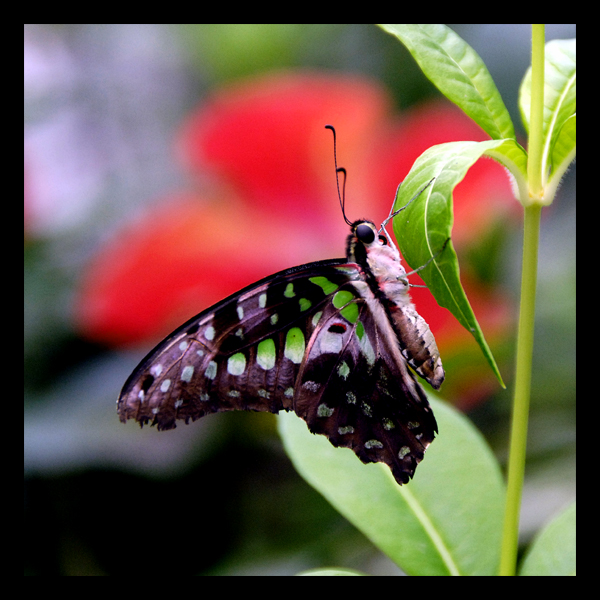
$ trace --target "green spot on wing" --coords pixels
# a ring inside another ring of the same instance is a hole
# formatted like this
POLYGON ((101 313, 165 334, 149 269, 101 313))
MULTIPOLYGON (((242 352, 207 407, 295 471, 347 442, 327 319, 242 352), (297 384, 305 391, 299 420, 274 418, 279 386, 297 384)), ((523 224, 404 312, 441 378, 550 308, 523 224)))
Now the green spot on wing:
POLYGON ((304 335, 301 329, 297 327, 293 327, 287 332, 284 352, 284 356, 294 363, 299 365, 302 361, 305 350, 305 342, 304 335))
POLYGON ((338 373, 341 378, 345 380, 348 376, 350 372, 350 369, 348 365, 344 360, 339 366, 338 369, 338 373))
POLYGON ((350 292, 345 290, 341 290, 335 294, 333 300, 333 304, 336 308, 340 308, 352 300, 355 296, 350 292))
POLYGON ((301 298, 299 299, 300 309, 302 312, 308 310, 312 305, 311 301, 306 298, 301 298))
POLYGON ((347 320, 352 323, 356 322, 358 318, 358 306, 356 303, 352 303, 343 308, 341 311, 342 316, 347 320))
POLYGON ((359 322, 356 327, 356 333, 360 341, 363 337, 365 332, 363 324, 360 322, 359 322))
POLYGON ((256 360, 259 366, 265 370, 270 370, 275 366, 276 356, 275 344, 273 339, 266 339, 259 342, 257 349, 257 355, 256 360))
POLYGON ((228 359, 227 369, 230 374, 235 375, 240 375, 244 372, 246 365, 246 356, 242 353, 236 353, 228 359))
POLYGON ((342 309, 340 312, 345 319, 352 323, 356 322, 358 318, 358 307, 356 303, 351 301, 355 299, 355 297, 352 293, 346 290, 341 290, 335 294, 332 301, 334 306, 342 309))
POLYGON ((327 277, 320 276, 308 278, 311 282, 319 286, 323 289, 323 292, 327 295, 331 294, 337 290, 339 286, 326 278, 327 277))
POLYGON ((316 327, 321 318, 323 311, 319 311, 315 313, 312 318, 312 323, 313 327, 316 327))

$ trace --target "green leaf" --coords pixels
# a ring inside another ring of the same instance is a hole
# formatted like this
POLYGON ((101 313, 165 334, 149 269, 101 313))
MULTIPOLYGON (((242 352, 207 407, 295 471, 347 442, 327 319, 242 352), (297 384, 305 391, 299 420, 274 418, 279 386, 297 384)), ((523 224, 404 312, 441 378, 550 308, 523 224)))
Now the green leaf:
MULTIPOLYGON (((563 132, 566 124, 576 113, 576 39, 569 40, 554 40, 547 43, 545 47, 543 138, 542 171, 545 185, 549 179, 560 178, 568 165, 564 162, 573 160, 575 147, 575 120, 571 122, 563 132)), ((524 126, 529 129, 531 101, 531 67, 523 79, 519 94, 519 105, 524 126)), ((544 196, 546 204, 550 204, 555 196, 547 190, 544 196)), ((555 191, 558 181, 553 186, 555 191)))
POLYGON ((363 465, 351 449, 333 447, 324 436, 311 434, 303 421, 292 413, 278 414, 279 429, 287 452, 299 473, 341 513, 409 575, 493 575, 497 573, 502 523, 504 488, 498 463, 481 435, 463 415, 445 403, 432 399, 431 403, 437 420, 440 433, 429 448, 412 481, 402 487, 396 483, 388 467, 380 463, 363 465))
POLYGON ((426 76, 446 97, 458 106, 494 139, 515 138, 514 128, 508 112, 497 88, 485 64, 476 52, 459 36, 447 26, 439 24, 379 24, 381 28, 395 36, 404 44, 415 59, 426 76))
POLYGON ((411 267, 416 269, 427 264, 419 273, 439 304, 451 311, 457 319, 475 338, 500 383, 504 386, 498 368, 460 282, 458 260, 451 242, 440 252, 451 235, 453 220, 452 192, 454 188, 464 177, 469 168, 485 153, 497 157, 505 156, 512 151, 517 156, 517 144, 512 140, 489 140, 482 142, 452 142, 431 147, 417 159, 398 192, 394 207, 396 211, 403 206, 409 205, 394 218, 394 232, 404 258, 411 267), (431 179, 435 180, 414 201, 407 204, 431 179))
POLYGON ((548 184, 546 190, 546 194, 554 197, 557 188, 564 173, 575 158, 576 150, 576 114, 573 115, 567 119, 561 129, 553 148, 551 161, 552 168, 548 184))
POLYGON ((529 549, 523 561, 520 575, 529 576, 574 576, 576 572, 576 504, 574 503, 553 520, 539 533, 529 549))
POLYGON ((500 145, 486 151, 485 154, 495 159, 507 168, 508 172, 512 178, 513 192, 516 198, 522 203, 523 198, 527 197, 529 193, 527 179, 527 153, 519 143, 511 139, 507 139, 500 145))

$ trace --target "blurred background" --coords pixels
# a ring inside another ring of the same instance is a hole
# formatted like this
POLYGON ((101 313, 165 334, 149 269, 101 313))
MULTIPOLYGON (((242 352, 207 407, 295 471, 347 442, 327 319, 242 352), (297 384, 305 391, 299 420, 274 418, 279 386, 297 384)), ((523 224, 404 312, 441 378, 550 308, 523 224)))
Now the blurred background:
MULTIPOLYGON (((346 230, 337 199, 330 122, 338 132, 338 164, 347 168, 346 211, 351 220, 364 217, 380 223, 389 213, 396 189, 416 158, 429 146, 451 140, 486 140, 482 131, 435 90, 399 42, 373 25, 24 25, 24 122, 25 573, 31 575, 107 575, 143 572, 151 557, 181 574, 285 575, 320 566, 344 566, 375 574, 402 573, 299 476, 282 450, 273 414, 221 413, 166 433, 119 422, 114 405, 124 381, 145 353, 175 326, 229 294, 273 272, 310 261, 344 256, 346 230)), ((484 158, 456 189, 453 240, 461 262, 461 279, 509 389, 501 391, 474 341, 422 288, 411 295, 436 336, 448 376, 440 395, 466 412, 489 441, 502 465, 506 455, 520 269, 521 213, 502 167, 484 158)), ((575 167, 571 168, 553 205, 543 215, 528 464, 521 528, 525 544, 542 524, 575 497, 575 167)), ((517 104, 518 86, 529 64, 529 25, 450 25, 479 53, 491 72, 525 144, 517 104)), ((575 37, 575 25, 547 25, 547 39, 575 37)))

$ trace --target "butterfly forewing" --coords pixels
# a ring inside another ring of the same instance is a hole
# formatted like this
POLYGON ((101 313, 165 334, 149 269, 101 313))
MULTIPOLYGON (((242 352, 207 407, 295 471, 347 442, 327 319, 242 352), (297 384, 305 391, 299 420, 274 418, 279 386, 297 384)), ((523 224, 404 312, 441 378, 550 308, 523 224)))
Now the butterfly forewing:
POLYGON ((172 429, 178 420, 195 420, 209 413, 233 410, 280 411, 293 410, 306 421, 312 432, 326 435, 334 446, 350 447, 363 462, 382 462, 388 465, 398 483, 407 483, 438 429, 426 397, 408 364, 438 389, 445 377, 435 342, 426 322, 417 314, 408 296, 408 283, 397 252, 368 220, 354 223, 348 241, 347 258, 312 263, 283 271, 252 285, 194 317, 171 334, 143 360, 125 384, 117 405, 122 422, 132 418, 143 424, 149 423, 161 429, 172 429))
POLYGON ((319 314, 331 300, 332 290, 358 276, 357 268, 337 269, 341 259, 310 264, 276 274, 232 296, 187 322, 156 347, 140 364, 125 384, 119 400, 119 412, 122 422, 132 417, 141 423, 156 424, 160 430, 173 428, 177 419, 195 420, 209 413, 231 410, 253 410, 273 412, 292 409, 296 377, 305 352, 306 344, 317 324, 319 314))

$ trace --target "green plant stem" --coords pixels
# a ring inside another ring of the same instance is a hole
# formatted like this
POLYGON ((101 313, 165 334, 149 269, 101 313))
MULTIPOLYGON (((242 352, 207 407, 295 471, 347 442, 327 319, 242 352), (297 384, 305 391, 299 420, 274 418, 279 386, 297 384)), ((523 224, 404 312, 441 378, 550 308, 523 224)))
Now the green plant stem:
POLYGON ((532 29, 532 59, 531 104, 529 136, 528 178, 529 198, 521 198, 525 207, 524 218, 524 234, 520 309, 517 341, 515 387, 513 402, 507 481, 507 492, 499 574, 506 576, 516 575, 520 508, 525 467, 534 335, 536 289, 541 205, 538 201, 542 199, 544 186, 543 145, 544 69, 544 26, 533 24, 532 29))
POLYGON ((515 390, 513 404, 507 484, 507 490, 500 569, 500 575, 515 575, 518 543, 519 517, 525 464, 533 349, 538 247, 541 206, 533 205, 525 208, 523 260, 520 309, 517 344, 515 390))
POLYGON ((543 195, 546 172, 544 164, 543 137, 544 84, 545 42, 545 27, 541 24, 532 24, 532 67, 531 90, 531 103, 528 148, 528 177, 529 199, 522 199, 522 201, 531 202, 541 199, 543 195))

